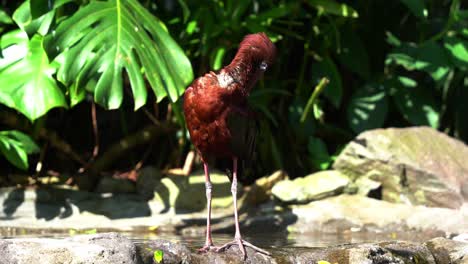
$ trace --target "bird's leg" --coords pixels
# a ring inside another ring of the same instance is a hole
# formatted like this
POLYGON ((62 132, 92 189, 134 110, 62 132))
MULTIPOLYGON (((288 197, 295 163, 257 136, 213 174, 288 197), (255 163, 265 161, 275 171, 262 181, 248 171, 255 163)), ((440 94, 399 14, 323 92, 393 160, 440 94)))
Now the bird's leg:
POLYGON ((206 236, 206 240, 204 246, 197 251, 202 252, 206 252, 210 250, 212 248, 214 248, 211 235, 211 208, 212 188, 212 184, 210 180, 209 170, 208 165, 205 161, 204 163, 205 181, 206 192, 207 204, 207 215, 206 236))
POLYGON ((233 177, 232 182, 231 189, 233 200, 234 211, 235 225, 235 236, 233 241, 225 244, 216 250, 219 251, 229 247, 236 244, 240 247, 239 248, 243 255, 244 260, 246 256, 245 246, 252 248, 256 251, 266 255, 270 255, 270 253, 264 250, 259 248, 248 242, 242 239, 239 223, 237 207, 237 164, 238 160, 236 156, 233 159, 233 177))

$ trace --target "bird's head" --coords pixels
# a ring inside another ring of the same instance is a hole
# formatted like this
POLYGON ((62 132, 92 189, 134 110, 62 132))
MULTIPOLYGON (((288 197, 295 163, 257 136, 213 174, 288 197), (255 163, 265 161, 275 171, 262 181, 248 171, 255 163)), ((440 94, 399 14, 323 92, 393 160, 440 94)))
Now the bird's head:
POLYGON ((262 32, 263 33, 250 34, 244 37, 243 41, 240 44, 236 57, 237 58, 251 64, 252 70, 262 74, 265 71, 271 66, 274 61, 276 54, 276 48, 266 34, 262 32))

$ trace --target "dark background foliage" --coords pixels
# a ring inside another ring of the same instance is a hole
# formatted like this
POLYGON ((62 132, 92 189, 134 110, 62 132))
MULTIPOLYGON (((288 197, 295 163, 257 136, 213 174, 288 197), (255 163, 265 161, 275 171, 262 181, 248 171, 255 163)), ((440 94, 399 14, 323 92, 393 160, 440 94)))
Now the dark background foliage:
POLYGON ((344 145, 360 132, 376 128, 421 125, 430 126, 464 141, 468 142, 468 125, 463 115, 467 112, 468 84, 468 6, 458 0, 341 1, 323 0, 283 1, 226 0, 182 1, 50 1, 30 0, 22 4, 3 0, 0 17, 2 51, 6 59, 0 60, 0 131, 0 150, 13 166, 1 159, 3 174, 8 175, 19 169, 27 169, 40 175, 50 170, 71 174, 84 170, 84 176, 106 172, 130 170, 142 165, 153 165, 163 169, 181 167, 186 155, 191 149, 181 111, 180 97, 192 78, 220 68, 231 60, 242 37, 253 32, 266 32, 278 47, 278 58, 248 99, 261 119, 256 159, 250 171, 253 180, 277 169, 285 169, 293 178, 328 168, 344 145), (11 43, 29 47, 29 53, 17 69, 9 60, 11 43), (306 107, 318 83, 324 76, 330 81, 310 108, 306 107), (30 89, 21 84, 30 78, 37 80, 38 75, 44 81, 30 89), (26 34, 18 38, 8 37, 19 28, 26 34), (132 147, 112 149, 124 140, 132 147), (31 111, 29 104, 44 105, 42 109, 31 111), (96 109, 96 124, 93 128, 92 109, 96 109), (96 14, 100 10, 110 10, 101 17, 96 14), (47 100, 40 96, 39 90, 45 91, 47 100), (94 127, 98 127, 97 142, 93 132, 94 127), (148 141, 143 139, 144 131, 150 134, 148 141), (92 153, 97 144, 100 153, 92 153), (34 166, 39 161, 42 167, 34 166))

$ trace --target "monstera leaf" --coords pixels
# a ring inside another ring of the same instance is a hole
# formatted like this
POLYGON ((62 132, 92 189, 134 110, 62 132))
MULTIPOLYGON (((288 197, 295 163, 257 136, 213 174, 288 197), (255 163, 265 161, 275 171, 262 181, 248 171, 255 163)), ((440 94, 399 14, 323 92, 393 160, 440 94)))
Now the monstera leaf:
POLYGON ((25 32, 18 30, 14 30, 2 36, 1 43, 2 53, 4 57, 0 59, 0 102, 7 106, 15 109, 22 113, 32 121, 43 115, 52 108, 57 107, 67 107, 64 95, 58 86, 53 76, 57 68, 56 64, 49 63, 47 56, 42 47, 42 36, 36 34, 29 41, 25 32))
POLYGON ((29 167, 27 154, 37 153, 39 150, 39 148, 33 140, 27 135, 19 131, 12 130, 10 131, 0 131, 0 153, 4 155, 7 160, 20 169, 25 170, 29 167))
POLYGON ((95 101, 109 109, 115 109, 121 105, 123 97, 123 69, 127 74, 130 82, 136 109, 140 107, 146 102, 147 94, 145 83, 145 79, 149 82, 157 98, 158 102, 168 95, 174 102, 183 93, 185 86, 194 78, 190 62, 176 42, 171 38, 164 24, 151 14, 135 0, 110 0, 108 1, 93 1, 81 8, 72 16, 62 21, 56 29, 46 38, 45 47, 50 57, 57 58, 61 65, 57 76, 60 81, 71 87, 70 92, 72 104, 77 102, 84 88, 94 93, 95 101))

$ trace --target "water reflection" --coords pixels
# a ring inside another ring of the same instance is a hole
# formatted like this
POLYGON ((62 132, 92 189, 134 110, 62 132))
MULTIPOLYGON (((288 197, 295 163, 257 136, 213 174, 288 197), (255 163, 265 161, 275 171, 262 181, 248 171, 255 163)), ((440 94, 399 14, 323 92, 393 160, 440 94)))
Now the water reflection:
MULTIPOLYGON (((442 235, 437 232, 428 232, 424 233, 418 232, 372 232, 364 231, 354 232, 348 231, 339 233, 329 233, 319 232, 303 234, 299 233, 289 233, 284 232, 272 233, 244 234, 244 239, 258 246, 266 249, 271 248, 300 248, 304 247, 311 248, 321 248, 330 246, 334 246, 342 244, 359 243, 399 240, 417 242, 423 242, 442 235)), ((190 248, 198 248, 202 246, 204 242, 204 235, 189 235, 159 234, 141 234, 129 233, 128 236, 137 243, 142 243, 154 239, 164 239, 184 244, 190 248)), ((213 240, 216 245, 220 245, 232 241, 234 235, 226 234, 213 234, 213 240)))
MULTIPOLYGON (((343 244, 388 241, 400 240, 414 242, 423 242, 436 237, 445 236, 441 232, 424 232, 383 232, 377 231, 347 230, 343 232, 289 233, 285 231, 281 232, 258 233, 248 232, 243 233, 243 238, 252 243, 258 246, 266 249, 271 248, 319 248, 343 244)), ((157 239, 163 239, 184 244, 190 248, 199 248, 204 244, 204 233, 189 233, 180 235, 173 233, 133 232, 122 232, 122 234, 130 238, 136 243, 142 243, 157 239)), ((59 232, 45 229, 43 230, 30 230, 15 228, 0 228, 0 238, 27 237, 33 237, 64 238, 74 234, 65 231, 59 232)), ((222 245, 233 240, 233 234, 217 233, 213 233, 213 240, 216 245, 222 245)), ((104 233, 112 230, 97 230, 97 233, 104 233)))

